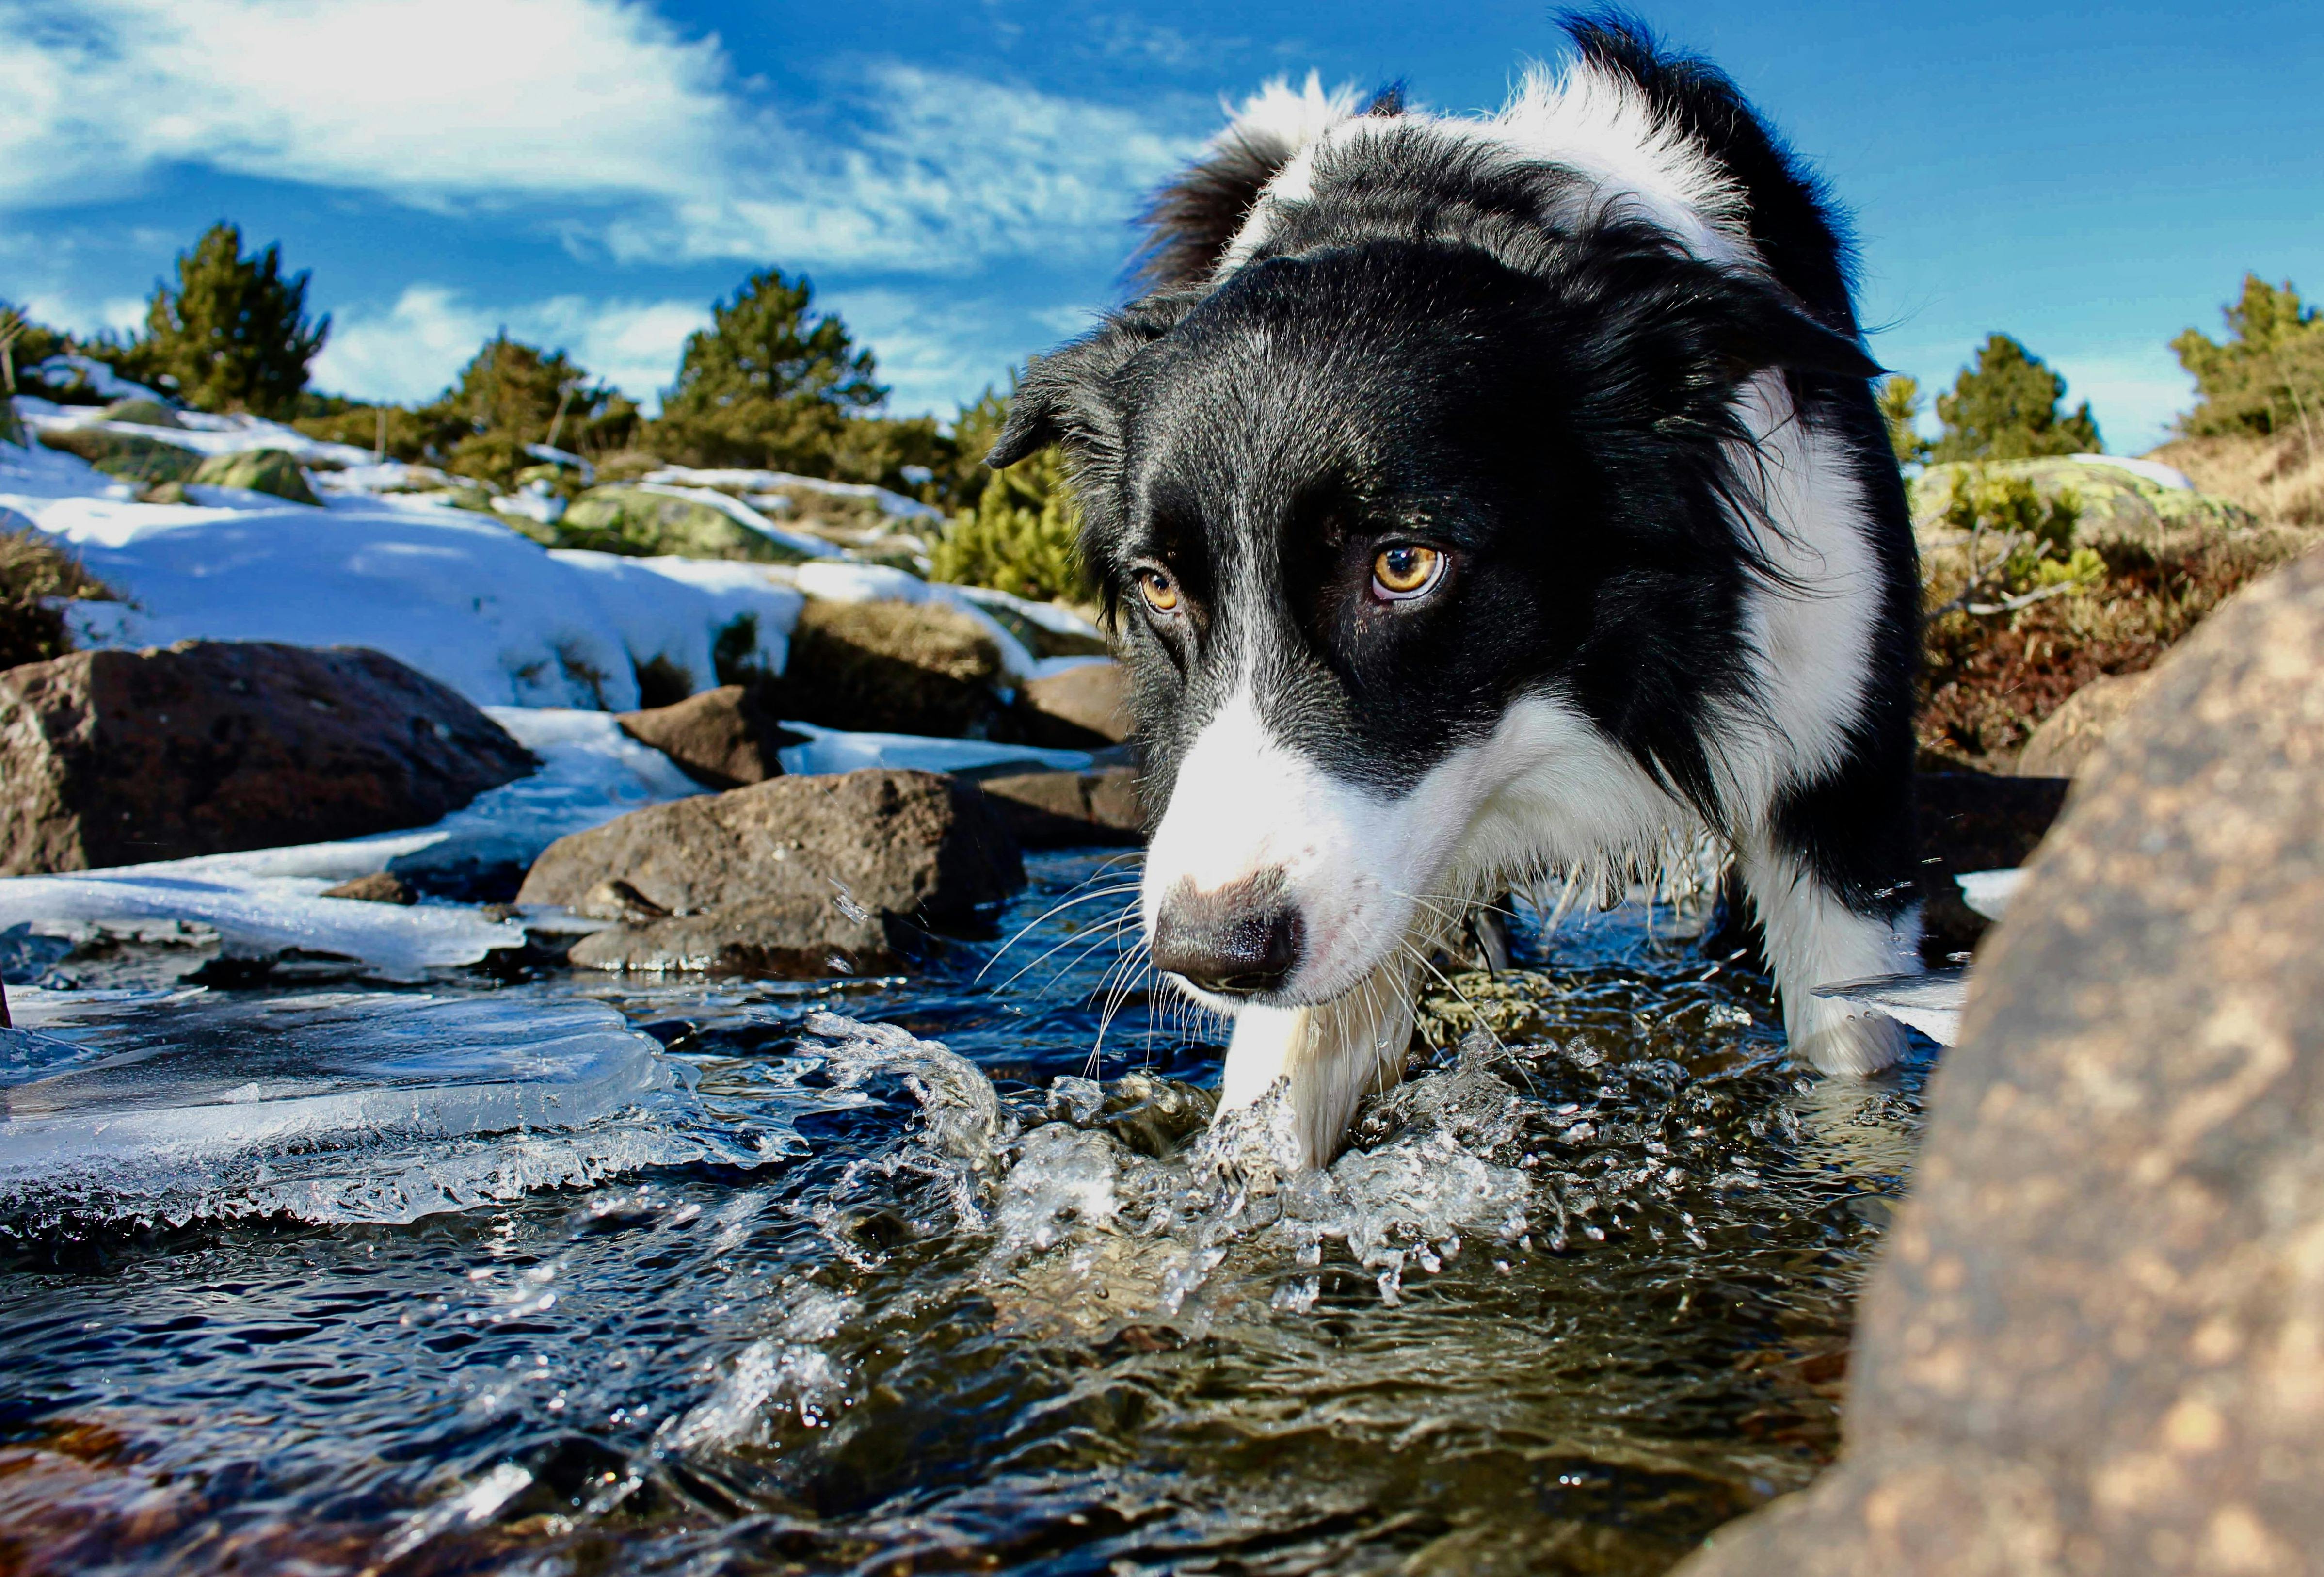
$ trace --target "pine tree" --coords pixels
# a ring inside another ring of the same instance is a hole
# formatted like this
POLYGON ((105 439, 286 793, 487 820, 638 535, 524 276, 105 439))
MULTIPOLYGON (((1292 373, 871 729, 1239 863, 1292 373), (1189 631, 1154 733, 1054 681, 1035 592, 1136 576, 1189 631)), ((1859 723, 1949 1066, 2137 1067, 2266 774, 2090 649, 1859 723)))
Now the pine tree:
POLYGON ((221 220, 177 260, 177 286, 159 282, 149 306, 145 337, 123 349, 124 369, 173 380, 180 394, 196 408, 290 417, 308 380, 309 365, 328 337, 330 318, 309 323, 304 312, 309 276, 307 271, 283 277, 278 244, 245 258, 239 227, 221 220))
POLYGON ((2194 434, 2247 433, 2262 436, 2300 429, 2312 449, 2324 425, 2324 313, 2304 304, 2290 280, 2273 287, 2254 273, 2246 274, 2240 299, 2224 309, 2229 338, 2222 345, 2190 327, 2170 342, 2172 349, 2197 383, 2200 402, 2180 424, 2194 434))
POLYGON ((2066 381, 2014 337, 1995 332, 1978 350, 1975 367, 1961 370, 1951 393, 1940 395, 1935 405, 1944 431, 1931 449, 1935 461, 2001 460, 2101 451, 2102 441, 2088 401, 2069 416, 2058 410, 2067 388, 2066 381))
POLYGON ((611 386, 595 383, 563 350, 548 351, 512 339, 503 328, 480 348, 443 396, 419 413, 420 427, 435 426, 450 440, 449 466, 459 473, 505 483, 533 461, 527 446, 550 443, 569 452, 595 452, 624 442, 635 422, 635 407, 611 386))
POLYGON ((1918 434, 1915 424, 1925 404, 1917 379, 1899 373, 1886 379, 1878 386, 1876 398, 1887 427, 1893 448, 1900 466, 1922 463, 1928 458, 1932 445, 1918 434))
POLYGON ((856 348, 843 321, 834 313, 810 317, 812 283, 771 269, 750 277, 731 300, 715 305, 712 326, 689 337, 652 441, 657 448, 696 465, 741 465, 827 475, 849 416, 875 410, 888 394, 874 380, 876 363, 871 350, 856 348))

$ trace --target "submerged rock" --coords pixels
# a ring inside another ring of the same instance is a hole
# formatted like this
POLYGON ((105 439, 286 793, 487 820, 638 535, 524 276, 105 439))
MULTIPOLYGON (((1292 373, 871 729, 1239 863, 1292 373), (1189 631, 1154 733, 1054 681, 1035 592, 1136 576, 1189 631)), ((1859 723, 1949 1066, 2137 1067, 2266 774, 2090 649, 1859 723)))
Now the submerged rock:
POLYGON ((800 736, 783 731, 752 689, 734 684, 702 692, 669 706, 622 714, 618 720, 623 733, 661 752, 689 776, 714 789, 731 789, 783 775, 779 752, 787 744, 801 742, 800 736))
POLYGON ((882 966, 891 956, 894 922, 954 922, 1019 889, 1025 880, 1019 847, 993 802, 972 786, 927 772, 872 770, 830 777, 783 778, 721 794, 652 807, 559 841, 542 854, 526 879, 518 902, 553 904, 622 924, 575 947, 574 962, 601 967, 645 969, 709 968, 756 973, 828 973, 833 953, 854 969, 882 966))
POLYGON ((268 642, 184 642, 169 648, 84 652, 0 672, 0 874, 56 872, 353 837, 429 824, 465 806, 479 793, 533 771, 534 759, 501 727, 459 694, 382 653, 364 648, 309 649, 268 642))
POLYGON ((2099 677, 2076 690, 2036 728, 2018 755, 2015 770, 2019 776, 2069 779, 2077 775, 2116 724, 2146 690, 2149 675, 2143 673, 2099 677))
POLYGON ((2161 668, 2089 772, 1979 967, 1963 1036, 1932 1085, 1928 1146, 1860 1311, 1843 1459, 1810 1489, 1718 1533, 1687 1577, 1829 1573, 2308 1572, 2324 1550, 2324 556, 2311 556, 2226 604, 2161 668))

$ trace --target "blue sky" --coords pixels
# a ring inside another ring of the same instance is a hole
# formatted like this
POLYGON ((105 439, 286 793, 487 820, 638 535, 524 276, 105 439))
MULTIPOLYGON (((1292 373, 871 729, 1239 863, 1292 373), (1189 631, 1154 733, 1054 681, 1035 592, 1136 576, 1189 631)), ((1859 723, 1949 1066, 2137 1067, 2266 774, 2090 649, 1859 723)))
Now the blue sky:
MULTIPOLYGON (((221 215, 314 272, 313 300, 337 320, 317 381, 355 395, 425 398, 496 327, 567 349, 643 399, 669 380, 682 337, 753 267, 802 269, 880 357, 898 410, 944 411, 1119 298, 1130 216, 1141 195, 1220 124, 1221 105, 1283 73, 1370 85, 1398 76, 1428 106, 1462 111, 1497 106, 1519 66, 1558 47, 1541 4, 1030 5, 1015 0, 743 5, 653 0, 0 0, 0 293, 77 328, 128 323, 177 250, 221 215)), ((2116 451, 2148 447, 2190 394, 2164 342, 2190 323, 2210 329, 2246 267, 2324 292, 2324 6, 1775 5, 1762 2, 1641 6, 1655 28, 1729 69, 1853 208, 1864 250, 1864 311, 1883 364, 1943 384, 1990 328, 2015 332, 2066 374, 2116 451)))

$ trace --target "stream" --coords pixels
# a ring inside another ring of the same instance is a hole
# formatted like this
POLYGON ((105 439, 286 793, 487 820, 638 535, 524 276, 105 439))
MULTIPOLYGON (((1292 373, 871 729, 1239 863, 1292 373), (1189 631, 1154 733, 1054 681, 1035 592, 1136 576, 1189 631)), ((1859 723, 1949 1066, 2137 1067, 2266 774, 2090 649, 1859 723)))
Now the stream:
POLYGON ((529 972, 444 973, 416 987, 315 971, 256 990, 185 985, 199 950, 170 936, 15 958, 11 987, 21 1030, 0 1048, 0 1558, 7 1572, 1659 1572, 1722 1522, 1806 1482, 1835 1452, 1851 1300, 1905 1180, 1932 1048, 1876 1081, 1823 1080, 1787 1064, 1765 976, 1719 965, 1635 903, 1542 936, 1520 913, 1512 969, 1434 982, 1416 1075, 1362 1112, 1352 1148, 1325 1174, 1276 1167, 1266 1110, 1207 1132, 1220 1027, 1187 1021, 1126 974, 1119 861, 1073 852, 1028 859, 1033 882, 994 923, 912 977, 800 983, 529 972))

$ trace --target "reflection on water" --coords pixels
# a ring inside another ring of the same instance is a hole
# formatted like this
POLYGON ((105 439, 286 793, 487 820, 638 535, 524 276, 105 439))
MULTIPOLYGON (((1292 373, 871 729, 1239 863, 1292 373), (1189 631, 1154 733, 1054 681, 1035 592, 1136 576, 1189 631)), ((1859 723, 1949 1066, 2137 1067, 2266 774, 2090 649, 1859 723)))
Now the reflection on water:
MULTIPOLYGON (((931 976, 813 988, 555 978, 489 993, 519 1015, 588 997, 662 1041, 690 1092, 689 1132, 797 1133, 804 1154, 697 1146, 706 1158, 400 1224, 235 1220, 0 1235, 0 1567, 43 1571, 588 1572, 1660 1572, 1720 1522, 1803 1481, 1833 1452, 1848 1309, 1917 1133, 1922 1065, 1868 1084, 1817 1080, 1784 1064, 1764 980, 1720 969, 1618 913, 1520 952, 1511 974, 1457 977, 1434 999, 1425 1068, 1361 1117, 1357 1146, 1324 1176, 1273 1167, 1263 1110, 1224 1136, 1204 1134, 1218 1048, 1162 1029, 1143 996, 1121 1001, 1102 903, 1051 916, 976 985, 996 941, 968 944, 931 976), (1093 1079, 1087 1056, 1108 1006, 1120 1008, 1093 1079)), ((1094 857, 1047 857, 1005 935, 1098 872, 1094 857)))

